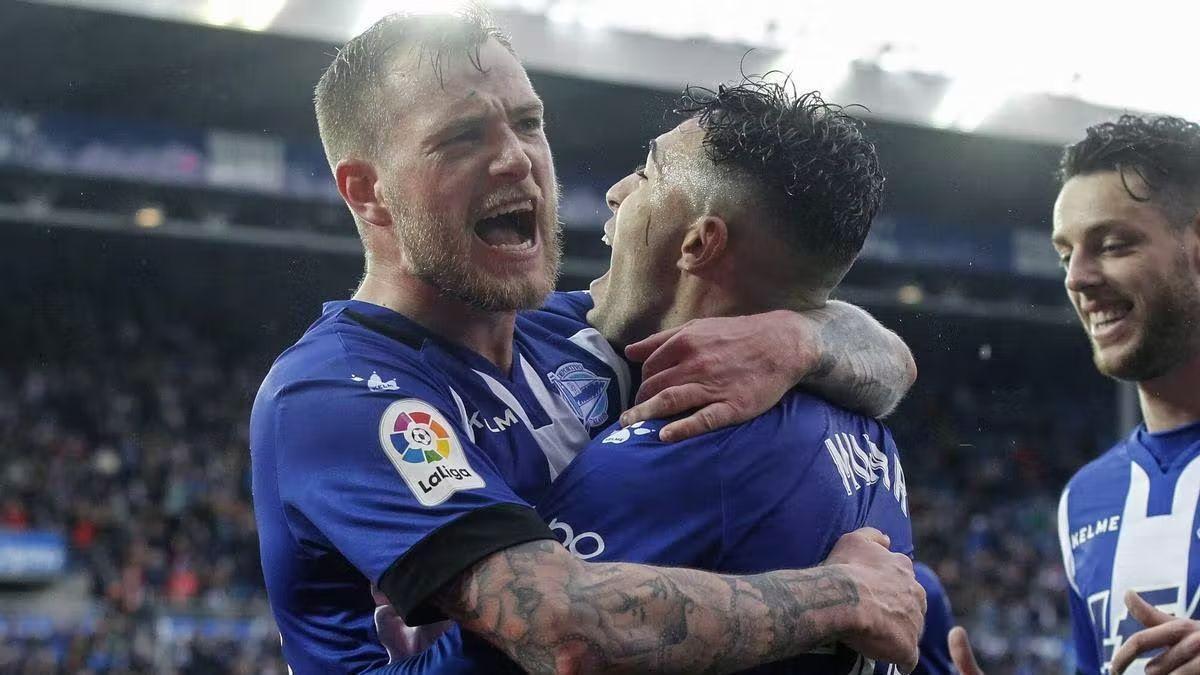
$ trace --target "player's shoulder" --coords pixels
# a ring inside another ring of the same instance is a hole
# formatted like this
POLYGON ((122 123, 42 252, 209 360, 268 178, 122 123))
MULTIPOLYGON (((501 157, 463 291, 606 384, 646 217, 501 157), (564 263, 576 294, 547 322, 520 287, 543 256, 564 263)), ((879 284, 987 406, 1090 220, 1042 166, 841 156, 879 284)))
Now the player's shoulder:
POLYGON ((1063 494, 1074 493, 1091 492, 1097 487, 1107 484, 1115 480, 1123 480, 1127 478, 1129 470, 1129 465, 1132 460, 1128 450, 1128 444, 1132 436, 1121 439, 1098 457, 1086 464, 1074 473, 1065 486, 1063 494))
POLYGON ((421 354, 427 335, 416 325, 390 310, 358 301, 326 302, 322 315, 299 340, 276 360, 263 382, 255 405, 284 398, 313 400, 317 405, 331 397, 352 396, 362 392, 405 394, 421 398, 442 393, 443 387, 421 354))
POLYGON ((774 406, 753 418, 680 441, 664 443, 658 435, 663 427, 682 416, 666 419, 655 419, 625 427, 616 424, 597 436, 591 445, 617 452, 630 451, 634 448, 643 449, 716 451, 731 445, 754 448, 756 452, 772 452, 776 446, 794 447, 797 441, 811 440, 824 437, 833 416, 840 409, 818 397, 799 390, 790 391, 774 406))
POLYGON ((744 424, 739 436, 747 440, 753 439, 760 444, 766 443, 773 446, 786 445, 794 450, 806 447, 817 447, 832 433, 839 431, 850 431, 856 435, 870 420, 865 417, 836 405, 817 395, 797 388, 790 391, 772 408, 744 424))
POLYGON ((572 292, 553 292, 540 309, 522 311, 517 315, 516 330, 518 335, 529 335, 535 341, 551 336, 569 339, 583 331, 593 330, 587 322, 587 315, 594 305, 591 296, 586 290, 572 292))
POLYGON ((663 442, 659 435, 662 428, 668 424, 671 420, 661 419, 653 419, 632 424, 628 426, 622 426, 619 422, 611 425, 601 433, 591 442, 591 446, 605 452, 618 453, 631 451, 635 448, 646 448, 651 447, 664 448, 672 444, 663 442))
POLYGON ((619 423, 615 423, 595 436, 588 446, 573 460, 564 473, 563 477, 579 477, 608 466, 619 465, 625 470, 632 471, 650 476, 662 470, 676 471, 683 466, 690 466, 701 457, 710 457, 721 450, 724 445, 724 439, 736 431, 733 427, 728 427, 680 441, 666 442, 660 438, 661 429, 679 417, 667 419, 654 419, 623 426, 619 423))
POLYGON ((559 317, 586 324, 586 314, 595 306, 590 291, 556 291, 551 294, 540 309, 527 311, 521 314, 536 318, 559 317))
POLYGON ((801 446, 810 446, 819 449, 837 415, 859 416, 806 392, 794 390, 787 393, 776 405, 754 418, 679 441, 665 442, 659 436, 661 429, 681 416, 668 419, 654 419, 624 427, 617 423, 598 434, 581 457, 592 463, 623 455, 637 458, 638 463, 655 462, 678 452, 689 456, 725 453, 729 462, 734 462, 734 457, 748 461, 760 456, 773 456, 793 458, 805 456, 801 446))

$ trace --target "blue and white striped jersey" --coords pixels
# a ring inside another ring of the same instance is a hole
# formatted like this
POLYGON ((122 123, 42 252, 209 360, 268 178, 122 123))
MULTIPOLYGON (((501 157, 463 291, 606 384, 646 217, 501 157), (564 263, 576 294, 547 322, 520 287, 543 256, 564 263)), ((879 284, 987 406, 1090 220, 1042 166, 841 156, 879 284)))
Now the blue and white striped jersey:
MULTIPOLYGON (((1108 673, 1112 655, 1126 639, 1143 628, 1127 611, 1123 596, 1132 589, 1153 605, 1176 616, 1200 618, 1200 528, 1196 515, 1200 504, 1200 422, 1162 433, 1150 433, 1142 426, 1081 470, 1068 483, 1059 504, 1059 536, 1070 589, 1070 605, 1078 670, 1083 673, 1108 673)), ((1141 675, 1147 659, 1136 660, 1125 673, 1141 675)))

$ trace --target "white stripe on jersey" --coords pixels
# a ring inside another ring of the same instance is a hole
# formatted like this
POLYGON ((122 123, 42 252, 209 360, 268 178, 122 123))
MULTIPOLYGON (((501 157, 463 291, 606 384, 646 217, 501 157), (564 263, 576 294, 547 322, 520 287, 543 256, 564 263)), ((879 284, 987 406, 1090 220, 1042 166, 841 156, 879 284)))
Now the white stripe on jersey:
POLYGON ((578 332, 570 338, 570 341, 587 351, 610 367, 617 377, 621 398, 621 410, 625 411, 629 407, 631 378, 628 363, 619 355, 615 351, 601 333, 594 328, 589 327, 578 332))
MULTIPOLYGON (((1145 470, 1135 462, 1130 462, 1130 484, 1123 511, 1113 564, 1108 611, 1110 639, 1116 640, 1117 625, 1129 614, 1123 598, 1127 590, 1142 591, 1174 587, 1178 589, 1174 603, 1157 603, 1158 608, 1177 616, 1186 616, 1187 603, 1189 552, 1194 540, 1194 522, 1200 485, 1200 457, 1191 461, 1176 481, 1171 513, 1148 516, 1150 480, 1145 470)), ((1146 660, 1140 659, 1125 672, 1134 675, 1143 673, 1146 660)))
POLYGON ((476 440, 473 428, 468 417, 464 403, 460 396, 453 388, 448 388, 460 413, 462 424, 471 442, 476 444, 476 440))
POLYGON ((551 419, 551 424, 535 429, 526 411, 515 396, 500 382, 483 372, 474 371, 485 383, 496 397, 513 410, 537 442, 548 461, 551 480, 555 479, 561 472, 590 441, 590 435, 573 411, 559 396, 549 392, 537 371, 528 363, 522 355, 518 354, 518 363, 529 386, 541 406, 551 419))
POLYGON ((1068 582, 1077 595, 1082 596, 1075 579, 1075 566, 1074 555, 1070 545, 1070 530, 1068 504, 1070 487, 1063 490, 1060 500, 1058 510, 1058 532, 1063 559, 1064 568, 1068 582))

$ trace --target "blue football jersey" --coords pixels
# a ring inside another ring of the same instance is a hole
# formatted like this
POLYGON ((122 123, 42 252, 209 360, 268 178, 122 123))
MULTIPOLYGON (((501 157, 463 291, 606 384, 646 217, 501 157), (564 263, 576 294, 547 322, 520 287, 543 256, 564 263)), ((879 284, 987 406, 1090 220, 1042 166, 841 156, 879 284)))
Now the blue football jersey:
MULTIPOLYGON (((816 397, 794 390, 772 409, 749 422, 669 445, 657 438, 664 421, 656 420, 621 428, 616 424, 599 437, 558 477, 537 509, 567 549, 583 560, 635 562, 743 574, 816 565, 826 557, 841 535, 863 526, 874 526, 890 536, 893 550, 913 554, 905 476, 891 435, 881 423, 834 406, 816 397)), ((427 651, 378 672, 455 674, 520 672, 504 655, 455 626, 427 651)), ((871 663, 843 646, 831 645, 799 658, 753 669, 754 673, 846 673, 891 672, 894 666, 871 663)))
MULTIPOLYGON (((1143 425, 1072 477, 1059 502, 1059 535, 1070 591, 1069 599, 1078 671, 1085 673, 1108 673, 1112 656, 1125 640, 1144 627, 1128 613, 1124 599, 1127 590, 1137 592, 1149 603, 1175 616, 1200 618, 1200 553, 1197 509, 1200 502, 1200 422, 1163 433, 1149 433, 1143 425)), ((1124 672, 1141 675, 1147 659, 1137 660, 1124 672)))
POLYGON ((919 644, 920 655, 918 664, 912 675, 958 675, 954 666, 949 652, 948 639, 949 630, 955 625, 948 597, 937 575, 925 564, 916 561, 914 569, 916 579, 926 592, 927 606, 924 629, 919 644))
POLYGON ((293 673, 359 672, 388 663, 375 623, 375 588, 381 591, 410 626, 442 618, 425 602, 433 592, 487 554, 524 542, 553 536, 531 507, 589 439, 612 422, 629 398, 630 377, 627 366, 584 318, 592 303, 588 294, 555 294, 543 310, 517 315, 512 373, 503 373, 477 354, 442 339, 395 312, 369 303, 346 301, 327 303, 319 320, 275 362, 256 396, 250 424, 254 503, 267 591, 282 638, 284 656, 293 673))
MULTIPOLYGON (((748 574, 787 568, 806 568, 822 562, 842 535, 863 526, 874 526, 890 536, 894 551, 913 554, 905 475, 891 433, 878 421, 845 410, 809 394, 794 390, 772 409, 749 422, 676 443, 665 444, 657 437, 663 421, 613 428, 593 442, 557 480, 537 509, 564 545, 578 557, 589 560, 624 561, 699 568, 723 573, 748 574)), ((759 668, 753 672, 819 673, 864 672, 863 659, 843 647, 829 646, 809 655, 759 668)))

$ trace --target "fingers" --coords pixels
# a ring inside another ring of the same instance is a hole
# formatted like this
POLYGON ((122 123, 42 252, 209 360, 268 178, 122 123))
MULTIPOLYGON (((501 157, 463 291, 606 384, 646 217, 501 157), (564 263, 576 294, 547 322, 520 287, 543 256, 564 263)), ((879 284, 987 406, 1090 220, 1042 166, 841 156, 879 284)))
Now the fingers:
POLYGON ((642 365, 642 380, 649 379, 660 373, 670 371, 676 374, 672 378, 678 383, 688 382, 711 378, 722 357, 711 345, 704 347, 698 346, 699 339, 693 331, 687 331, 688 323, 646 357, 642 365))
POLYGON ((890 537, 881 531, 873 527, 863 527, 853 532, 861 535, 869 541, 876 543, 886 548, 890 548, 890 537))
POLYGON ((644 371, 641 384, 636 393, 635 403, 639 404, 653 397, 669 387, 696 383, 695 373, 688 371, 688 363, 674 365, 664 370, 648 375, 644 371))
POLYGON ((625 357, 636 362, 643 362, 647 360, 649 356, 657 350, 672 337, 684 328, 684 325, 658 332, 640 341, 628 345, 625 349, 625 357))
POLYGON ((948 636, 949 649, 953 663, 962 675, 983 675, 974 655, 967 632, 962 626, 954 626, 948 636))
POLYGON ((1173 645, 1180 641, 1195 629, 1194 622, 1182 619, 1178 619, 1139 631, 1126 640, 1114 654, 1111 663, 1111 672, 1115 675, 1119 675, 1144 652, 1173 645))
POLYGON ((1167 651, 1150 660, 1146 665, 1145 670, 1146 675, 1162 675, 1179 672, 1184 666, 1195 667, 1200 667, 1200 629, 1195 622, 1188 622, 1192 624, 1193 630, 1167 651))
POLYGON ((1150 628, 1168 622, 1175 618, 1171 615, 1156 608, 1150 604, 1134 591, 1128 590, 1124 597, 1126 605, 1130 612, 1143 626, 1150 628))
POLYGON ((1171 672, 1171 675, 1200 675, 1200 660, 1192 659, 1194 660, 1188 662, 1171 672))
POLYGON ((729 403, 721 401, 703 407, 684 419, 678 420, 667 425, 660 430, 659 437, 663 442, 674 442, 694 437, 716 429, 731 425, 737 422, 736 411, 729 403))
POLYGON ((654 419, 664 419, 698 408, 712 399, 706 393, 703 385, 696 383, 667 387, 650 398, 630 408, 621 415, 620 422, 622 426, 628 426, 636 422, 654 419))

